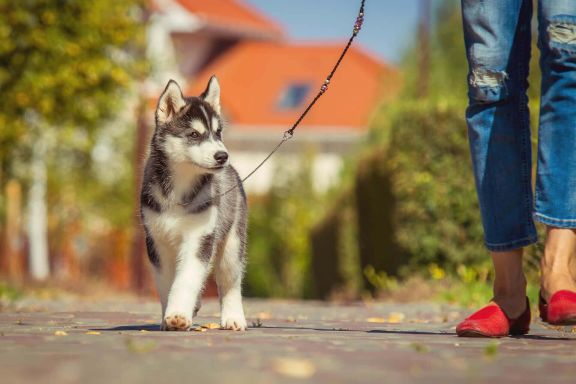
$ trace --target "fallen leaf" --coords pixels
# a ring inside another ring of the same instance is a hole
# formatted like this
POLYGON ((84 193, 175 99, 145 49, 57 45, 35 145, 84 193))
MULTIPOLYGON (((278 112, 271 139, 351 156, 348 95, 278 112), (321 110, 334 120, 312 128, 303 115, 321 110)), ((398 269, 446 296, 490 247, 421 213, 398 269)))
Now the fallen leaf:
POLYGON ((257 318, 258 318, 262 320, 267 320, 272 318, 272 314, 268 312, 261 312, 257 314, 257 318))
POLYGON ((403 313, 396 312, 392 312, 388 317, 388 319, 387 319, 389 323, 398 323, 404 320, 405 316, 403 313))
POLYGON ((102 332, 94 331, 89 331, 84 333, 87 335, 100 335, 101 333, 102 332))
POLYGON ((139 330, 140 333, 150 333, 150 331, 143 329, 139 330))
POLYGON ((202 328, 209 329, 219 329, 221 328, 220 324, 216 323, 210 323, 202 325, 202 328))
POLYGON ((55 336, 66 336, 68 335, 67 332, 60 330, 56 331, 54 333, 55 336))
POLYGON ((404 321, 405 315, 402 313, 396 312, 392 312, 386 318, 380 317, 371 317, 366 319, 367 322, 372 323, 400 323, 403 319, 404 321))
POLYGON ((294 378, 298 378, 302 379, 309 378, 315 374, 316 369, 313 363, 308 360, 303 359, 285 358, 280 358, 273 361, 273 369, 278 373, 282 375, 294 378))
POLYGON ((197 326, 199 327, 195 327, 190 329, 191 331, 200 332, 206 332, 207 330, 207 328, 203 328, 202 326, 197 326))

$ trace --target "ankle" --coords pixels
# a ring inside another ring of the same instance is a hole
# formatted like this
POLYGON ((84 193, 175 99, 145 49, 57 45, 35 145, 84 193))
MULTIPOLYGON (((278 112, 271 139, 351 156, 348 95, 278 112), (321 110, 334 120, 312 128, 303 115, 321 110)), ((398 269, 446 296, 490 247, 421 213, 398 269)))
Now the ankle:
POLYGON ((576 255, 576 231, 569 229, 565 229, 548 227, 546 242, 544 253, 540 263, 543 280, 550 280, 563 279, 567 277, 571 280, 570 268, 570 264, 576 255))
POLYGON ((571 274, 567 271, 555 271, 547 270, 543 269, 541 277, 541 293, 544 299, 548 301, 553 294, 561 290, 567 290, 576 291, 576 284, 573 279, 571 274))
POLYGON ((493 288, 493 292, 495 297, 500 297, 512 299, 524 298, 526 295, 527 280, 523 272, 519 271, 513 274, 508 274, 504 277, 497 275, 494 281, 493 288))
POLYGON ((527 304, 525 294, 523 295, 518 294, 514 296, 499 296, 495 295, 492 302, 498 305, 509 318, 514 319, 518 318, 520 316, 525 312, 527 304))

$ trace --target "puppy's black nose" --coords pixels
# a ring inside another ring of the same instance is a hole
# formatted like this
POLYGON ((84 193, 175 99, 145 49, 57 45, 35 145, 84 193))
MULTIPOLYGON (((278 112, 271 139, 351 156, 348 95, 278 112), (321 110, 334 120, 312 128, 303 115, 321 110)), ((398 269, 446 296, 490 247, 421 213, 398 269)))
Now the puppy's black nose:
POLYGON ((222 164, 226 163, 226 162, 228 158, 228 153, 224 151, 219 151, 214 154, 214 158, 218 164, 222 165, 222 164))

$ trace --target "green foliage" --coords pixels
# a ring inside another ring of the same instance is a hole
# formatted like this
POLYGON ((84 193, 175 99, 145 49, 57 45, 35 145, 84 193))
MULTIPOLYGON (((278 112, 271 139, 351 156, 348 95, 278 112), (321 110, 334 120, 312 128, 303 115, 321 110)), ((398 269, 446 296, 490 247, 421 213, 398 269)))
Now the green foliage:
MULTIPOLYGON (((406 54, 404 96, 381 111, 374 121, 370 147, 372 152, 380 152, 383 145, 387 150, 385 165, 389 170, 396 204, 394 215, 394 231, 404 259, 409 260, 410 270, 421 269, 432 264, 440 265, 443 271, 466 280, 472 288, 476 283, 476 292, 468 292, 475 297, 484 299, 491 294, 485 281, 491 278, 490 274, 476 275, 470 279, 461 274, 463 266, 472 266, 468 271, 484 271, 490 269, 486 250, 483 244, 483 233, 472 173, 464 115, 467 102, 467 89, 466 80, 468 68, 466 60, 459 3, 454 0, 446 0, 437 8, 436 23, 431 35, 431 51, 430 68, 418 68, 418 44, 406 54), (428 98, 422 100, 416 100, 417 83, 422 72, 427 73, 430 83, 428 98)), ((531 109, 534 118, 538 108, 540 76, 538 68, 538 53, 534 39, 531 65, 530 84, 531 109)), ((528 251, 526 257, 528 270, 533 278, 541 248, 535 247, 528 251)), ((537 129, 533 135, 535 141, 537 129)))
POLYGON ((18 299, 22 296, 22 292, 14 287, 6 283, 7 282, 0 281, 0 310, 3 303, 10 304, 18 299))
POLYGON ((126 172, 126 164, 130 165, 132 158, 132 132, 134 116, 129 117, 130 122, 116 120, 118 113, 127 110, 128 91, 145 75, 147 68, 143 55, 145 40, 143 0, 94 0, 24 0, 20 1, 0 0, 0 91, 3 99, 0 105, 0 184, 13 177, 26 184, 29 173, 27 167, 33 143, 42 140, 49 144, 47 156, 49 203, 52 214, 63 220, 78 220, 78 215, 95 214, 106 220, 111 216, 113 222, 126 224, 130 219, 134 195, 131 174, 126 172), (93 167, 93 149, 106 127, 103 123, 115 119, 117 126, 106 134, 118 140, 109 146, 116 155, 113 173, 118 174, 113 183, 103 181, 93 167), (37 116, 37 124, 30 121, 32 115, 37 116), (97 207, 95 201, 104 202, 97 207))
POLYGON ((250 203, 248 261, 246 283, 246 294, 253 296, 296 297, 310 297, 310 274, 311 248, 309 232, 322 209, 319 198, 313 188, 310 167, 311 155, 307 154, 298 165, 292 164, 288 167, 280 165, 274 173, 276 175, 271 189, 266 195, 252 199, 250 203))
POLYGON ((99 121, 111 112, 116 101, 110 95, 128 84, 132 76, 129 71, 134 69, 134 62, 125 49, 135 49, 137 44, 143 42, 134 39, 140 26, 135 1, 100 0, 96 2, 87 0, 81 1, 25 0, 16 2, 7 0, 1 0, 0 7, 0 84, 3 94, 1 113, 11 124, 15 118, 21 118, 27 109, 35 109, 48 123, 56 125, 76 124, 85 125, 99 121))
MULTIPOLYGON (((52 130, 55 141, 64 148, 73 144, 90 142, 81 138, 89 138, 96 124, 111 116, 119 108, 118 98, 134 77, 143 75, 145 68, 137 53, 142 49, 144 36, 140 10, 141 0, 118 1, 112 0, 91 1, 87 0, 68 1, 62 0, 24 0, 20 1, 0 0, 0 88, 2 96, 0 107, 0 159, 7 173, 12 173, 8 164, 15 143, 20 147, 34 140, 36 134, 28 124, 26 117, 31 112, 38 114, 45 125, 42 129, 52 130)), ((80 152, 86 152, 89 148, 80 144, 80 152)))
POLYGON ((483 246, 483 234, 469 157, 466 125, 459 105, 439 104, 431 102, 405 102, 388 111, 389 125, 380 129, 391 129, 386 160, 392 182, 393 194, 396 198, 394 225, 397 241, 405 257, 414 265, 427 265, 434 262, 445 267, 454 269, 461 264, 482 262, 487 256, 483 246))
POLYGON ((392 291, 398 288, 398 279, 390 276, 384 271, 377 272, 375 268, 371 265, 364 268, 364 274, 369 283, 379 292, 385 292, 392 291))

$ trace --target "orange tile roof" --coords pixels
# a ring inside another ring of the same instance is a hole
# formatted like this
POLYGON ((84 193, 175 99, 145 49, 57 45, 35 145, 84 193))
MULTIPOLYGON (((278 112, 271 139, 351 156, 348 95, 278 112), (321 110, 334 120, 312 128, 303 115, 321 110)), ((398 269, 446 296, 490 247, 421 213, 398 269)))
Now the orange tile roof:
MULTIPOLYGON (((222 104, 228 118, 232 124, 246 125, 261 129, 274 125, 289 127, 316 93, 340 54, 343 44, 299 44, 256 42, 241 43, 241 44, 222 56, 200 74, 187 88, 187 94, 198 94, 202 92, 210 76, 216 74, 220 82, 222 90, 222 104), (277 104, 282 92, 289 84, 310 83, 311 87, 304 102, 296 108, 289 110, 281 110, 277 104)), ((344 59, 327 92, 317 103, 302 123, 301 129, 312 126, 324 126, 331 129, 352 128, 358 131, 365 129, 376 105, 383 97, 395 95, 399 88, 400 78, 396 70, 384 64, 354 45, 344 59)))
POLYGON ((228 27, 230 26, 241 27, 273 35, 282 36, 283 32, 280 26, 276 23, 263 15, 258 11, 249 5, 241 1, 233 0, 177 0, 178 3, 190 12, 212 24, 228 27))

